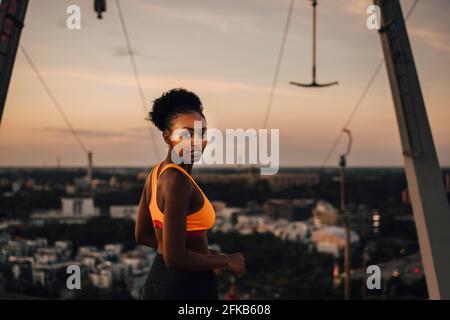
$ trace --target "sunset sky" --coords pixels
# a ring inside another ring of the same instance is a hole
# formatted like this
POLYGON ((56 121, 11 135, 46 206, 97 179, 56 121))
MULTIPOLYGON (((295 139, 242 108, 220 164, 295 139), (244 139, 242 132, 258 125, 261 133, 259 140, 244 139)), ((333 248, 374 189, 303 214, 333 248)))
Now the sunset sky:
MULTIPOLYGON (((203 101, 209 128, 262 128, 276 61, 290 0, 141 0, 121 1, 121 5, 126 19, 149 109, 152 100, 173 87, 183 87, 197 93, 203 101)), ((30 0, 21 40, 86 146, 94 152, 94 164, 100 166, 149 166, 164 155, 155 155, 130 64, 115 2, 110 0, 103 20, 96 19, 92 0, 30 0), (81 30, 66 29, 66 7, 75 3, 81 7, 81 30)), ((382 55, 379 33, 366 27, 366 9, 372 0, 318 0, 318 82, 340 81, 338 86, 320 89, 299 88, 289 85, 289 81, 309 82, 311 75, 311 6, 309 1, 297 0, 288 37, 268 127, 280 129, 280 158, 282 166, 320 166, 382 55)), ((86 155, 70 132, 19 49, 17 55, 0 130, 0 166, 54 166, 59 156, 62 166, 86 165, 86 155)), ((420 0, 407 24, 415 60, 441 166, 450 166, 450 0, 420 0)), ((388 79, 384 66, 350 126, 354 137, 354 145, 348 161, 348 166, 403 166, 399 136, 388 79)), ((345 138, 328 164, 337 165, 339 153, 345 150, 345 138)), ((161 150, 165 149, 159 132, 153 128, 161 150)), ((404 13, 413 1, 401 1, 404 13)))

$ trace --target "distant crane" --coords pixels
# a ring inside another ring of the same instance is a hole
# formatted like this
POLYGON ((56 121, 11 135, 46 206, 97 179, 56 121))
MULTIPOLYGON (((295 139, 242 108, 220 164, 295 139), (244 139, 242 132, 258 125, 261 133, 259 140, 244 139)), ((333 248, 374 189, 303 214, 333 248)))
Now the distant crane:
POLYGON ((295 82, 291 81, 290 84, 302 87, 326 87, 334 85, 336 85, 339 83, 337 81, 326 83, 320 84, 316 82, 316 14, 317 0, 311 0, 313 9, 313 14, 312 43, 312 82, 307 84, 295 82))

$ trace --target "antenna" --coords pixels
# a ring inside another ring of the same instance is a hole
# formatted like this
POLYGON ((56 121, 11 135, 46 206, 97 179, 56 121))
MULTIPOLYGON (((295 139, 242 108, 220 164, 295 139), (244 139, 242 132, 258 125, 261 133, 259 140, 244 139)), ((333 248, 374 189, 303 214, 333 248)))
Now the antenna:
POLYGON ((326 87, 334 85, 336 85, 339 83, 337 81, 326 83, 320 84, 316 82, 316 27, 316 12, 317 0, 311 0, 313 9, 313 26, 312 33, 313 31, 312 38, 312 82, 310 83, 305 84, 291 81, 290 84, 302 87, 326 87))

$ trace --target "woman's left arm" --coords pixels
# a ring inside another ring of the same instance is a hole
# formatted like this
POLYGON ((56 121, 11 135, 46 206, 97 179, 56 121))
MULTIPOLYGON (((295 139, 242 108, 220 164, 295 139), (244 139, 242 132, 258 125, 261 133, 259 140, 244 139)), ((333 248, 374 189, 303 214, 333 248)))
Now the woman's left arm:
MULTIPOLYGON (((216 275, 218 275, 222 273, 225 269, 224 267, 217 267, 219 268, 214 268, 213 270, 216 275)), ((209 253, 209 254, 213 255, 216 254, 220 254, 221 252, 219 250, 213 249, 208 249, 209 253)))
POLYGON ((157 249, 157 242, 155 233, 154 228, 152 223, 149 209, 149 205, 151 196, 151 172, 147 178, 145 184, 141 197, 137 212, 135 228, 135 239, 137 243, 149 246, 153 248, 157 249))

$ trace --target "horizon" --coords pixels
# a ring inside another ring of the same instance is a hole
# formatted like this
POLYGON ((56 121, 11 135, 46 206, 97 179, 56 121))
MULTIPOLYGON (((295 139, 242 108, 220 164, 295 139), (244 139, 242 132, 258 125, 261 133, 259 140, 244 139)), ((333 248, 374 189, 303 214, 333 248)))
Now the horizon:
MULTIPOLYGON (((85 170, 87 166, 43 166, 10 166, 0 165, 0 170, 11 169, 37 169, 35 170, 44 169, 79 169, 85 170)), ((219 169, 250 169, 250 167, 259 168, 258 166, 241 166, 233 164, 234 165, 202 165, 194 166, 193 169, 210 169, 212 170, 216 168, 219 169)), ((346 170, 359 169, 393 169, 404 170, 404 166, 392 166, 386 165, 384 166, 348 166, 345 168, 346 170)), ((128 166, 124 165, 112 166, 102 166, 94 165, 92 170, 99 169, 144 169, 153 167, 144 165, 140 166, 128 166)), ((320 166, 302 166, 286 165, 284 166, 280 166, 280 169, 309 169, 322 170, 320 166)), ((324 170, 337 169, 341 168, 338 166, 326 166, 322 169, 324 170)), ((450 170, 450 166, 441 167, 441 170, 450 170)))

